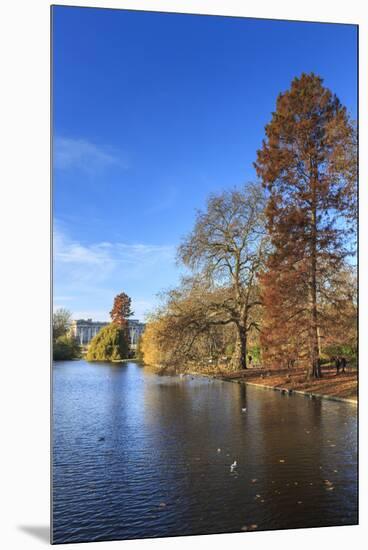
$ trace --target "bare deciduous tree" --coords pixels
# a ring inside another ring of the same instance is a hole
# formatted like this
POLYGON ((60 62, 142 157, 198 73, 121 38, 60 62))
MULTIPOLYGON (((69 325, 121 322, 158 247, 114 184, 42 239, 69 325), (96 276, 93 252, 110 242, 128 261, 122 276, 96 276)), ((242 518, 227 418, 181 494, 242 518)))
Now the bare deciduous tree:
POLYGON ((255 184, 248 184, 241 190, 226 191, 218 196, 211 196, 208 201, 206 210, 198 213, 193 231, 188 235, 179 248, 178 257, 184 264, 209 282, 212 288, 212 300, 206 303, 206 313, 203 319, 208 326, 232 324, 236 327, 237 338, 232 362, 234 369, 245 369, 247 365, 247 335, 252 328, 258 328, 257 322, 252 314, 255 309, 261 305, 259 297, 257 275, 263 264, 267 243, 264 228, 264 197, 261 187, 255 184))

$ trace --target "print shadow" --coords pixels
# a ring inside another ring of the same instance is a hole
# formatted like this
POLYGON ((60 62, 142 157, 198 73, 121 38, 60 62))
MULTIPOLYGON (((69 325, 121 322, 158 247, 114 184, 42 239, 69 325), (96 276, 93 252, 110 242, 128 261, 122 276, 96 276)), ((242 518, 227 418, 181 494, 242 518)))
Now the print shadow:
POLYGON ((45 543, 50 544, 50 527, 45 525, 46 526, 37 526, 35 525, 29 526, 19 525, 18 529, 32 536, 45 543))

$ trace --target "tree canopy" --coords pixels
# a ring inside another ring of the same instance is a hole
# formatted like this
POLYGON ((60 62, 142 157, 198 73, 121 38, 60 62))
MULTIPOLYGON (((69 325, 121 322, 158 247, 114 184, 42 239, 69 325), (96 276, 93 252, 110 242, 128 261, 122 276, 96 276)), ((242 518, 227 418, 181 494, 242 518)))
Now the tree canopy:
POLYGON ((121 327, 126 326, 129 317, 133 315, 131 308, 131 298, 125 293, 123 292, 115 296, 114 301, 113 308, 110 313, 111 318, 113 323, 121 327))
POLYGON ((263 264, 267 243, 264 224, 264 198, 261 186, 251 183, 242 188, 224 192, 217 196, 213 195, 208 199, 206 212, 198 212, 194 228, 179 248, 178 254, 182 262, 211 283, 213 288, 213 299, 208 305, 207 322, 209 326, 232 324, 236 327, 236 343, 232 362, 235 369, 247 368, 247 334, 253 328, 259 328, 253 314, 255 308, 261 305, 258 291, 257 276, 263 264))
POLYGON ((86 357, 87 361, 118 361, 127 358, 129 353, 129 347, 125 330, 119 327, 116 324, 112 323, 100 330, 97 334, 91 341, 89 345, 86 357))

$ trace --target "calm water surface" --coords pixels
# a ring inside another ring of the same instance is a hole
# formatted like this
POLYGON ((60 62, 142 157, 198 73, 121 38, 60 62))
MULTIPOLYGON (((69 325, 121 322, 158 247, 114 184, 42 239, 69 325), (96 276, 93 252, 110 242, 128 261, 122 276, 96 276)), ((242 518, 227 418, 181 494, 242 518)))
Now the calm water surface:
POLYGON ((78 361, 56 363, 54 367, 53 512, 53 535, 55 543, 234 532, 253 524, 258 530, 353 524, 357 524, 357 408, 349 404, 284 395, 263 389, 203 378, 159 376, 149 369, 132 363, 116 366, 78 361), (231 473, 230 466, 235 459, 239 466, 231 473))

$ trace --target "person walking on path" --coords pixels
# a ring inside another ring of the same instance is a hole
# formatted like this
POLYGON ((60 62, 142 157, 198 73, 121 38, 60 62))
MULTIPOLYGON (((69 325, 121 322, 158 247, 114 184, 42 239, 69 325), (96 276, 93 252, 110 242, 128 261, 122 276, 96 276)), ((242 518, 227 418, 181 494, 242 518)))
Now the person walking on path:
POLYGON ((340 361, 341 369, 342 367, 342 372, 345 373, 345 370, 347 362, 345 357, 341 357, 340 361))
POLYGON ((341 363, 340 364, 340 359, 337 355, 337 357, 335 357, 335 363, 336 371, 336 375, 339 375, 341 363))

